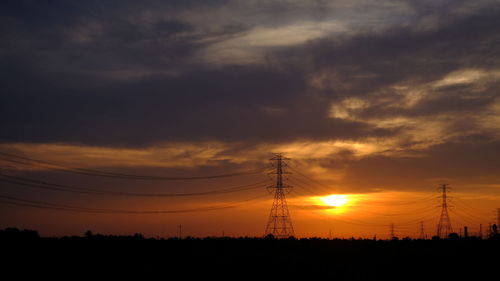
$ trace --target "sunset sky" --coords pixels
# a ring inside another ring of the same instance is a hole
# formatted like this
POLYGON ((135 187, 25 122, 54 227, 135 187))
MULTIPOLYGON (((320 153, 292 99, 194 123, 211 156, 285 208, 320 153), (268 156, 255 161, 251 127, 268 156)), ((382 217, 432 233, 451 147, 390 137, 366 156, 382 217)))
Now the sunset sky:
POLYGON ((435 235, 440 212, 439 184, 450 184, 450 218, 455 232, 467 225, 473 234, 479 231, 479 224, 495 223, 500 205, 500 2, 492 0, 464 1, 459 0, 377 1, 347 0, 332 1, 266 0, 244 0, 46 1, 10 0, 0 2, 0 65, 1 77, 0 106, 0 228, 11 227, 37 229, 43 235, 81 235, 87 230, 109 234, 131 234, 140 232, 149 237, 176 237, 180 223, 186 236, 263 236, 273 197, 266 187, 273 185, 269 158, 279 152, 288 157, 285 182, 293 187, 287 197, 296 236, 347 237, 388 237, 392 222, 397 236, 419 236, 421 220, 427 236, 435 235), (148 179, 110 177, 71 172, 61 167, 143 176, 148 179), (213 179, 183 180, 154 179, 150 177, 194 177, 241 174, 213 179), (192 196, 130 196, 111 193, 174 194, 209 192, 192 196), (67 187, 103 191, 107 194, 67 192, 67 187), (40 181, 65 187, 60 190, 39 187, 40 181), (132 212, 87 212, 83 210, 123 210, 132 212), (210 191, 236 188, 241 190, 219 193, 210 191), (77 212, 61 206, 79 207, 77 212), (169 211, 151 215, 148 211, 169 211))

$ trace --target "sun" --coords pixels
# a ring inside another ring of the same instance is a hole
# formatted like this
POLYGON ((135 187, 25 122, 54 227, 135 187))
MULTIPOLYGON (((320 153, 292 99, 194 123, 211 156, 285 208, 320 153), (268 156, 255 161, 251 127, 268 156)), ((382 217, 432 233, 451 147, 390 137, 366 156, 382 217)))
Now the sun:
POLYGON ((318 207, 317 209, 321 210, 327 214, 341 214, 352 211, 354 206, 358 201, 360 199, 360 195, 356 194, 328 194, 330 195, 310 197, 311 203, 318 207))
POLYGON ((319 198, 322 203, 328 206, 336 207, 340 207, 344 205, 349 202, 348 196, 346 195, 329 195, 327 196, 321 197, 319 198))

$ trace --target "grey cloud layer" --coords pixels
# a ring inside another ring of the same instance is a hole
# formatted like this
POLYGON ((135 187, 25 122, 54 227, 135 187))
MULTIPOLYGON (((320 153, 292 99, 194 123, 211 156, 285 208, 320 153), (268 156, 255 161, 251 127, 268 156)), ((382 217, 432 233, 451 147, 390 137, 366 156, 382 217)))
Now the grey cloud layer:
MULTIPOLYGON (((2 65, 0 72, 3 78, 0 111, 2 126, 0 140, 4 142, 71 142, 99 145, 140 146, 172 140, 207 140, 265 142, 284 142, 299 139, 352 139, 397 137, 407 125, 390 128, 381 127, 367 121, 401 116, 409 118, 428 117, 438 113, 459 114, 483 110, 497 100, 496 83, 489 83, 470 98, 471 85, 457 85, 426 90, 427 94, 410 108, 393 107, 407 96, 394 90, 393 85, 403 84, 409 88, 440 80, 451 72, 465 68, 477 68, 490 71, 500 67, 498 42, 500 35, 498 31, 500 12, 495 2, 478 1, 474 4, 458 1, 450 9, 447 1, 384 1, 376 5, 363 1, 304 2, 296 1, 149 1, 139 3, 131 1, 106 2, 98 1, 73 2, 69 1, 5 1, 1 4, 2 38, 0 57, 2 65), (212 64, 200 59, 200 54, 215 44, 250 34, 258 27, 269 28, 332 20, 344 23, 348 27, 340 33, 320 33, 321 37, 286 45, 254 48, 257 56, 266 56, 262 63, 212 64), (355 110, 351 119, 330 118, 331 104, 350 97, 364 99, 370 106, 355 110)), ((465 122, 450 127, 477 126, 465 122)))

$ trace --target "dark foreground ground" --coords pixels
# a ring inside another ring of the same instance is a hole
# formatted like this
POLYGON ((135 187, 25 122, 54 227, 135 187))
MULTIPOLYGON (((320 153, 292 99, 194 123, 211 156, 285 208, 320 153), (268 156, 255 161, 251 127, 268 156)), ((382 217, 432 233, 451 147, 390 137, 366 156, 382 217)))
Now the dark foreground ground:
POLYGON ((141 235, 131 236, 114 236, 88 235, 84 237, 39 238, 36 232, 9 229, 0 231, 0 243, 2 259, 1 280, 50 279, 81 280, 176 280, 207 279, 262 280, 292 278, 306 280, 412 280, 480 280, 500 280, 499 270, 500 242, 499 237, 487 240, 471 239, 377 241, 369 240, 355 240, 289 239, 285 240, 250 238, 238 238, 170 239, 166 240, 144 239, 141 235))

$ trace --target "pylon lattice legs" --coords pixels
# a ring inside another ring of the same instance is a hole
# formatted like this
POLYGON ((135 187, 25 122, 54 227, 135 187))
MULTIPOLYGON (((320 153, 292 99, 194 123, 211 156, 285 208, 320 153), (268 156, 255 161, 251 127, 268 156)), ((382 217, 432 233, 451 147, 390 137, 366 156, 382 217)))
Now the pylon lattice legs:
POLYGON ((266 228, 266 235, 271 234, 275 237, 280 238, 286 238, 292 236, 294 236, 294 232, 288 209, 284 191, 283 188, 277 188, 275 192, 274 201, 270 213, 268 222, 266 228))
POLYGON ((289 187, 283 183, 283 158, 281 154, 277 154, 271 160, 275 161, 276 171, 274 174, 276 174, 276 185, 272 187, 275 190, 273 204, 270 213, 267 225, 266 224, 265 236, 270 234, 277 238, 287 238, 294 235, 294 231, 291 220, 287 204, 285 193, 285 189, 289 187))
POLYGON ((442 209, 439 222, 437 228, 437 236, 441 238, 448 238, 449 234, 453 232, 450 219, 448 214, 447 195, 447 191, 449 188, 447 184, 442 184, 439 188, 442 192, 442 209))

